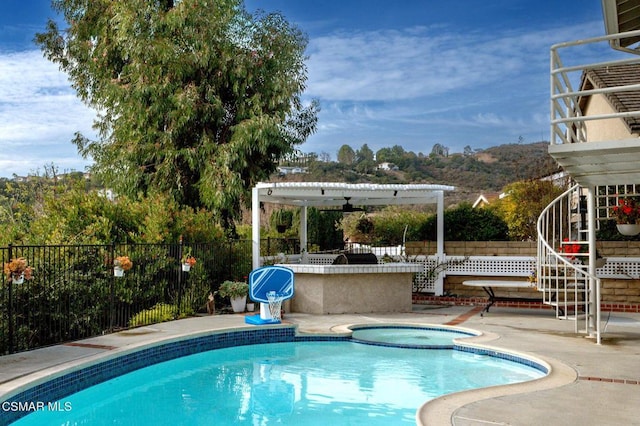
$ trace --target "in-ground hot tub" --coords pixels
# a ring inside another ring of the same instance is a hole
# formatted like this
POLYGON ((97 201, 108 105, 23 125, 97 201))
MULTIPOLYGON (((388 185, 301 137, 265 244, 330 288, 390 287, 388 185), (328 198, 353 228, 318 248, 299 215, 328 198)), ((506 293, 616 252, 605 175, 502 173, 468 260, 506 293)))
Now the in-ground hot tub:
POLYGON ((294 295, 288 304, 287 311, 314 314, 375 313, 398 312, 412 312, 412 290, 414 274, 423 270, 423 265, 410 263, 387 263, 385 264, 342 264, 328 265, 286 264, 280 265, 294 270, 294 295))

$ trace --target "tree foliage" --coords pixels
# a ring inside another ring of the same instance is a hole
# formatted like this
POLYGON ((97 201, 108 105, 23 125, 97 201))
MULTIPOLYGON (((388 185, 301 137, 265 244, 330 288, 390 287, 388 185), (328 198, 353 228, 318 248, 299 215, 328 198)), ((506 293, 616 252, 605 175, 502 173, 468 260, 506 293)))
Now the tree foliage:
POLYGON ((67 74, 81 99, 100 113, 94 125, 100 136, 97 141, 78 134, 75 141, 81 154, 96 161, 92 170, 120 194, 134 195, 162 191, 180 204, 196 208, 205 207, 217 212, 225 225, 232 226, 231 220, 239 215, 241 204, 249 200, 249 189, 275 171, 277 160, 291 151, 315 130, 317 102, 304 106, 301 97, 307 79, 304 52, 307 41, 302 32, 278 14, 247 14, 240 0, 163 0, 156 2, 143 0, 53 0, 53 8, 63 15, 68 27, 62 30, 54 21, 49 21, 46 32, 37 35, 36 40, 48 59, 58 63, 67 74))
POLYGON ((407 153, 405 151, 402 146, 396 145, 392 146, 394 147, 386 147, 379 149, 376 153, 376 160, 379 162, 388 162, 396 164, 396 165, 402 163, 405 158, 407 153))
POLYGON ((374 161, 375 154, 373 152, 368 146, 367 144, 363 144, 360 149, 356 151, 356 162, 361 163, 359 162, 368 161, 374 161))
POLYGON ((138 199, 127 197, 111 197, 107 190, 87 190, 84 178, 67 179, 59 181, 45 177, 34 177, 25 182, 15 182, 0 191, 0 200, 6 200, 10 209, 10 215, 0 215, 0 225, 5 230, 0 237, 0 244, 27 244, 31 245, 136 243, 176 243, 181 236, 188 242, 209 242, 223 239, 223 231, 215 222, 212 213, 204 209, 194 209, 188 206, 180 206, 166 194, 157 193, 138 199))
POLYGON ((342 164, 346 165, 350 165, 354 163, 356 159, 356 154, 354 150, 349 145, 345 144, 340 147, 340 148, 337 154, 337 161, 342 164))
POLYGON ((511 240, 533 240, 537 239, 537 220, 542 210, 546 207, 558 196, 563 192, 563 188, 556 186, 551 181, 531 180, 514 182, 506 186, 504 190, 506 196, 499 200, 497 206, 497 210, 500 215, 508 225, 509 229, 509 235, 511 240))
POLYGON ((437 143, 433 146, 430 156, 431 155, 432 156, 447 157, 449 154, 449 148, 441 144, 437 143))

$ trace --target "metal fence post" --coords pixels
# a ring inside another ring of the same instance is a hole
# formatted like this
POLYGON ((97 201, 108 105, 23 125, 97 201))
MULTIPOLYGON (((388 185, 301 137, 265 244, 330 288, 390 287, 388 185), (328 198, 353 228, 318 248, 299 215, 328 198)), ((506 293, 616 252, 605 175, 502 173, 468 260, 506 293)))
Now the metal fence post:
POLYGON ((184 248, 184 242, 181 234, 179 238, 178 253, 177 257, 178 261, 178 278, 177 299, 177 303, 174 309, 175 309, 174 317, 178 318, 180 314, 182 293, 183 279, 184 272, 182 270, 181 264, 184 248))
MULTIPOLYGON (((109 322, 109 331, 112 332, 114 328, 115 318, 115 281, 116 279, 111 267, 110 269, 108 265, 107 273, 110 273, 111 277, 111 283, 109 303, 109 313, 110 317, 109 322)), ((111 265, 115 259, 115 242, 110 243, 110 253, 111 265)))
MULTIPOLYGON (((14 353, 14 329, 13 306, 13 286, 12 279, 7 279, 8 284, 8 303, 7 307, 8 325, 8 350, 9 354, 14 353)), ((12 244, 8 244, 8 261, 11 262, 12 256, 12 244)), ((4 276, 3 279, 6 279, 4 276)))

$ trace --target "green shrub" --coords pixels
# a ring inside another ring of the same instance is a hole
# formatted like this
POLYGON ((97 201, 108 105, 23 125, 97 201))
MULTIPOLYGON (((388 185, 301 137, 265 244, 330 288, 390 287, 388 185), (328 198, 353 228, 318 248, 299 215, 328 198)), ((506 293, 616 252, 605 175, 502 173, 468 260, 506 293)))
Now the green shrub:
POLYGON ((237 298, 247 296, 249 288, 247 283, 239 281, 231 281, 227 280, 222 283, 219 288, 218 293, 221 297, 237 298))
POLYGON ((134 327, 153 324, 163 322, 170 321, 175 318, 175 306, 163 303, 159 303, 152 307, 152 308, 141 311, 134 315, 129 322, 129 326, 134 327))
MULTIPOLYGON (((468 203, 464 203, 453 209, 447 209, 444 213, 444 239, 450 241, 505 241, 509 240, 508 233, 509 230, 506 222, 490 209, 482 208, 474 208, 468 203)), ((436 215, 427 218, 420 230, 420 240, 434 241, 437 239, 436 224, 436 215)))

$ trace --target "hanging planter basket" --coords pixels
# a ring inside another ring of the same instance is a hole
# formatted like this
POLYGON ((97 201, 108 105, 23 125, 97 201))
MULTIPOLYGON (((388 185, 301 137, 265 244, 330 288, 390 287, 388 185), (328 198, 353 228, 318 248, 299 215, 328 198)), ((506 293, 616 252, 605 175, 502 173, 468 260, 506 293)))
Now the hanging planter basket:
POLYGON ((8 281, 14 284, 23 284, 25 280, 29 280, 33 278, 33 272, 32 268, 28 264, 27 259, 23 257, 17 258, 12 258, 10 262, 4 264, 4 275, 8 281))
POLYGON ((640 234, 640 224, 617 224, 617 228, 619 233, 626 236, 634 236, 640 234))
POLYGON ((181 268, 183 272, 190 272, 191 267, 193 267, 197 262, 195 257, 191 255, 189 250, 189 253, 184 256, 181 261, 181 268))

